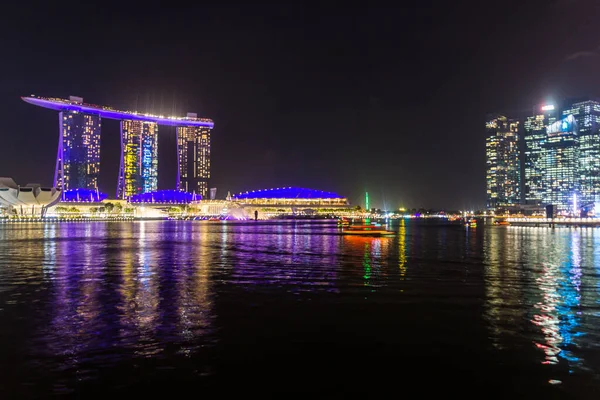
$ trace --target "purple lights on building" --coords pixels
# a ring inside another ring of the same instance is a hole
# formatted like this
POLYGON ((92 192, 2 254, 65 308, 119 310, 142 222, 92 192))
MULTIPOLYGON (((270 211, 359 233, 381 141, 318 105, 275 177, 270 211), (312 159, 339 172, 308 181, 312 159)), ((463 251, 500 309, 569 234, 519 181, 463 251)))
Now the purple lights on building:
POLYGON ((271 198, 282 199, 340 199, 344 198, 336 193, 304 188, 292 187, 283 187, 281 188, 276 188, 257 190, 240 193, 232 196, 235 200, 252 199, 267 199, 271 198))
POLYGON ((29 97, 21 97, 23 101, 38 106, 59 111, 73 111, 88 114, 98 115, 104 118, 120 120, 130 120, 150 122, 156 123, 160 125, 175 126, 197 126, 213 128, 215 123, 210 119, 204 118, 163 116, 159 116, 133 111, 126 111, 113 109, 112 107, 89 104, 81 102, 76 98, 69 99, 51 98, 47 98, 35 96, 29 97))
POLYGON ((131 196, 128 200, 132 203, 165 203, 186 204, 196 200, 201 200, 201 196, 196 194, 174 190, 163 190, 139 194, 131 196))
MULTIPOLYGON (((117 198, 126 199, 143 193, 156 193, 158 178, 158 125, 175 126, 178 133, 178 173, 174 187, 203 196, 207 194, 210 175, 210 132, 215 123, 209 118, 198 118, 196 113, 189 113, 184 117, 156 115, 134 111, 117 110, 113 107, 84 103, 83 98, 72 96, 68 99, 33 96, 21 98, 24 102, 41 107, 59 111, 59 143, 54 182, 57 188, 64 191, 79 188, 97 190, 100 171, 100 154, 101 118, 121 120, 121 151, 117 198)), ((176 202, 189 202, 190 200, 172 199, 176 202)))
POLYGON ((62 201, 69 202, 101 202, 107 198, 107 194, 95 190, 91 190, 80 188, 75 189, 70 189, 63 192, 63 196, 62 201))

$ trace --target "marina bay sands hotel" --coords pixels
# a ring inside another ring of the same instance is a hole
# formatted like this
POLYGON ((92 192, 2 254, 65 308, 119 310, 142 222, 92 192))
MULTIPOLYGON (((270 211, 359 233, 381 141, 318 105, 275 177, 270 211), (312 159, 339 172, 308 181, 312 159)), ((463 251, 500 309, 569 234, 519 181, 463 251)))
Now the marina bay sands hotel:
POLYGON ((178 172, 177 180, 178 190, 206 196, 210 174, 210 134, 214 124, 212 120, 198 117, 193 113, 188 113, 186 117, 168 117, 118 110, 110 107, 83 103, 83 98, 72 96, 67 99, 32 96, 21 98, 26 102, 34 105, 59 111, 59 139, 54 182, 55 187, 65 192, 76 189, 84 189, 98 191, 98 178, 100 171, 101 118, 120 120, 121 148, 120 167, 118 181, 117 198, 126 199, 135 195, 157 191, 158 179, 158 125, 176 126, 177 136, 178 172))

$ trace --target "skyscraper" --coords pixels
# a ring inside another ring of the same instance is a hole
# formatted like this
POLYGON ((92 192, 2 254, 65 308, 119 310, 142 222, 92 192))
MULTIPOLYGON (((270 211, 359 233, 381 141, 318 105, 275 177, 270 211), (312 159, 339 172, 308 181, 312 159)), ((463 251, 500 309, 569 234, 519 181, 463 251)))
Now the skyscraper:
POLYGON ((157 190, 158 184, 158 125, 153 122, 126 120, 122 120, 120 125, 121 127, 121 164, 118 184, 117 197, 121 199, 129 197, 136 194, 152 192, 157 190))
POLYGON ((516 205, 520 204, 520 165, 518 139, 519 121, 510 119, 504 116, 496 116, 486 121, 486 162, 487 208, 494 209, 516 205))
MULTIPOLYGON (((579 164, 579 187, 581 199, 579 203, 583 208, 591 209, 592 204, 600 202, 600 103, 596 101, 589 100, 572 103, 566 106, 562 113, 566 117, 572 115, 576 122, 576 126, 579 144, 579 152, 578 156, 579 164)), ((596 215, 600 212, 597 208, 596 215)))
POLYGON ((545 105, 524 119, 524 133, 523 137, 524 147, 522 156, 523 170, 524 174, 523 181, 524 199, 526 204, 541 204, 544 198, 545 190, 543 185, 544 167, 543 151, 542 147, 546 140, 546 127, 556 121, 556 117, 557 111, 553 105, 545 105))
POLYGON ((215 122, 207 118, 198 118, 196 113, 189 113, 184 117, 155 115, 133 111, 119 110, 112 107, 83 103, 83 98, 72 96, 67 99, 32 96, 22 97, 23 101, 41 107, 59 111, 60 135, 54 180, 55 187, 62 190, 77 189, 98 190, 98 176, 100 172, 100 144, 101 118, 119 120, 121 128, 121 157, 118 181, 117 198, 127 198, 133 195, 157 191, 158 181, 158 125, 177 127, 178 167, 176 184, 178 189, 206 196, 210 174, 210 134, 215 122))
POLYGON ((546 129, 547 137, 542 146, 543 169, 544 203, 555 205, 559 211, 566 211, 577 212, 574 207, 579 196, 580 179, 579 170, 579 141, 577 123, 573 116, 570 115, 549 125, 546 129))
POLYGON ((60 135, 54 182, 55 187, 63 191, 80 188, 94 190, 98 189, 98 178, 100 170, 100 154, 101 120, 99 115, 90 114, 73 111, 63 111, 59 113, 60 129, 60 135))
POLYGON ((201 194, 203 198, 206 198, 208 187, 208 180, 210 177, 210 128, 198 126, 177 127, 178 159, 179 168, 178 173, 178 186, 179 190, 201 194))

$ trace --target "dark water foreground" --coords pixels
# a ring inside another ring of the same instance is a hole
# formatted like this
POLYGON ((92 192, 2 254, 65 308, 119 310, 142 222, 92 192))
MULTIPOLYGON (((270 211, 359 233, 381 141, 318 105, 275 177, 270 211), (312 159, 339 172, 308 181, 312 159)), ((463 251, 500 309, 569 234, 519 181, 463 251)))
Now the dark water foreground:
POLYGON ((0 227, 0 399, 60 396, 86 398, 122 395, 171 395, 188 398, 213 398, 231 395, 274 397, 367 397, 374 396, 414 398, 474 395, 483 398, 597 398, 600 394, 600 229, 555 229, 481 226, 475 229, 405 222, 395 228, 400 232, 396 238, 341 237, 334 226, 291 223, 280 225, 169 222, 9 225, 0 227))

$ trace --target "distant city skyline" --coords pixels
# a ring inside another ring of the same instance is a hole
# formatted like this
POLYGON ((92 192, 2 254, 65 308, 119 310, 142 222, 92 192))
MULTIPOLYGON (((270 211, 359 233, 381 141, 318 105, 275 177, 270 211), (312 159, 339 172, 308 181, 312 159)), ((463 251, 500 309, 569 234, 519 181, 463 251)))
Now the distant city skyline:
POLYGON ((558 212, 574 215, 586 214, 591 212, 600 213, 600 102, 592 99, 565 100, 552 104, 539 105, 530 113, 514 113, 511 117, 503 116, 491 118, 486 122, 486 148, 487 208, 493 210, 511 208, 553 205, 558 212))
MULTIPOLYGON (((8 60, 0 65, 0 135, 3 147, 12 150, 0 156, 0 172, 20 182, 37 182, 51 186, 56 159, 57 116, 46 110, 36 111, 18 99, 23 95, 60 96, 79 95, 90 102, 155 114, 185 116, 188 110, 214 119, 218 126, 211 138, 210 187, 218 187, 218 195, 267 187, 298 186, 335 191, 346 196, 352 204, 364 204, 364 191, 370 192, 372 205, 378 208, 415 207, 457 209, 484 209, 486 200, 485 135, 483 128, 487 112, 526 108, 564 98, 600 95, 600 53, 598 49, 600 3, 589 0, 507 1, 499 4, 484 2, 411 3, 400 8, 379 3, 339 8, 331 4, 251 3, 199 2, 186 9, 154 5, 119 4, 117 17, 113 7, 80 4, 76 7, 53 7, 49 2, 33 7, 27 2, 10 2, 3 7, 6 20, 0 27, 0 41, 8 60), (22 151, 37 162, 22 164, 22 151), (56 38, 69 41, 62 46, 56 38)), ((100 185, 112 196, 116 193, 119 170, 119 122, 102 118, 100 185)), ((172 189, 177 170, 176 128, 159 126, 159 189, 172 189)))

